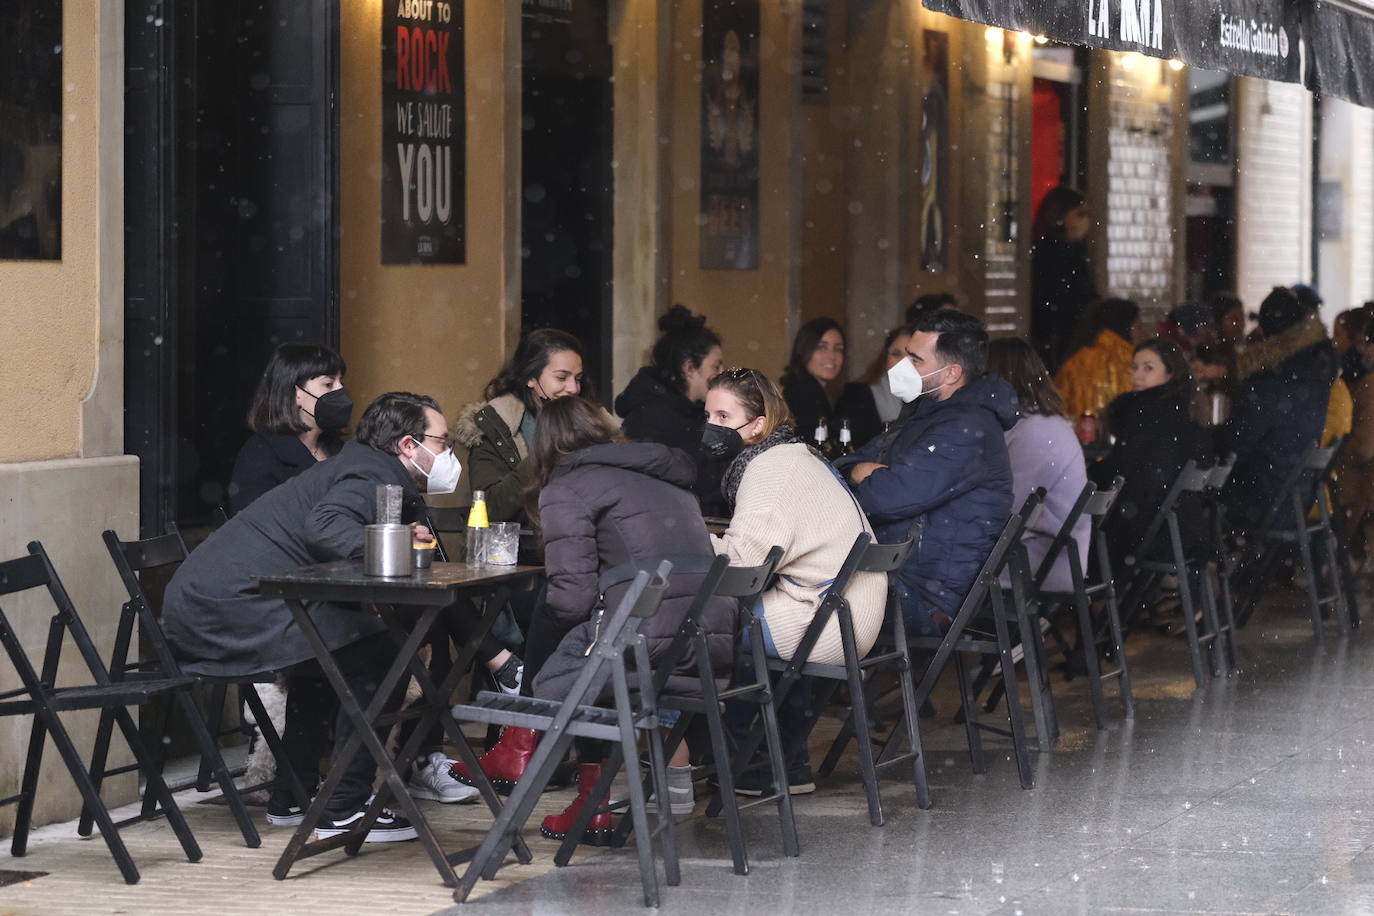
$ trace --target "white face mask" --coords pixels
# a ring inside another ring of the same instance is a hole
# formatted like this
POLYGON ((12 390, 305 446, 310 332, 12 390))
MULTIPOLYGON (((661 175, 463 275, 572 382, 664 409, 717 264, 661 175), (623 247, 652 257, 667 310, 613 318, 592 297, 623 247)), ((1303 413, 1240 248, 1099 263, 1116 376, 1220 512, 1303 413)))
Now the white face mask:
POLYGON ((923 380, 943 370, 945 366, 924 375, 920 374, 909 359, 904 358, 887 371, 888 384, 892 394, 905 403, 909 403, 926 394, 946 386, 942 385, 929 389, 925 389, 923 380))
POLYGON ((447 494, 455 492, 461 473, 461 465, 450 447, 437 455, 428 449, 423 443, 416 443, 435 459, 429 472, 425 472, 418 464, 411 462, 427 479, 426 493, 431 494, 447 494))

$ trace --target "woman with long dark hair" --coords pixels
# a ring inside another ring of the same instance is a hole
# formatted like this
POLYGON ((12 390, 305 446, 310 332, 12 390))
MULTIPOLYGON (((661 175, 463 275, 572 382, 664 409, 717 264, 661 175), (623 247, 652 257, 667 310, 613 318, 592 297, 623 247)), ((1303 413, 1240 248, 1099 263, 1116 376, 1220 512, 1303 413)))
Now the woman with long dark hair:
MULTIPOLYGON (((1064 401, 1034 348, 1022 338, 1001 338, 989 343, 988 373, 1003 378, 1016 390, 1021 419, 1004 434, 1013 475, 1013 506, 1021 506, 1032 491, 1042 486, 1047 493, 1038 525, 1023 532, 1022 541, 1026 547, 1032 571, 1037 570, 1088 480, 1083 452, 1067 417, 1064 401)), ((1072 591, 1068 557, 1061 555, 1046 580, 1046 587, 1053 591, 1072 591)), ((1082 517, 1073 532, 1086 570, 1090 520, 1082 517)))
POLYGON ((828 420, 828 437, 833 440, 838 436, 841 420, 849 420, 855 446, 861 445, 882 429, 873 398, 866 385, 859 383, 845 384, 843 380, 847 346, 846 336, 838 321, 823 316, 804 323, 795 336, 789 360, 781 379, 782 392, 802 437, 811 442, 822 418, 828 420))
POLYGON ((484 393, 485 401, 465 406, 454 423, 455 440, 468 449, 468 470, 472 489, 484 491, 489 519, 494 522, 516 520, 522 516, 528 479, 528 456, 542 406, 562 397, 579 395, 584 389, 583 347, 575 336, 552 329, 538 329, 523 337, 511 359, 488 384, 484 393))
MULTIPOLYGON (((574 396, 545 404, 531 451, 527 511, 543 536, 548 587, 546 601, 532 617, 526 655, 526 675, 533 683, 536 697, 561 699, 586 663, 586 652, 595 640, 598 611, 616 607, 638 569, 653 569, 662 557, 672 557, 675 566, 659 611, 639 629, 648 639, 651 660, 665 654, 715 554, 696 500, 689 489, 695 478, 695 463, 684 453, 661 444, 624 442, 600 407, 574 396)), ((583 804, 600 801, 591 798, 604 754, 599 742, 579 742, 578 796, 564 813, 545 818, 540 832, 547 837, 562 838, 583 804)), ((729 599, 710 600, 700 616, 718 672, 729 675, 738 606, 729 599)), ((668 683, 673 691, 692 691, 700 681, 690 653, 668 683)), ((612 822, 609 813, 594 816, 583 842, 601 846, 610 841, 612 822)), ((690 769, 673 769, 669 786, 676 804, 680 793, 691 803, 690 769)))
MULTIPOLYGON (((1106 430, 1114 439, 1110 452, 1089 471, 1098 486, 1108 486, 1117 474, 1125 477, 1125 484, 1105 528, 1115 569, 1123 569, 1122 560, 1136 550, 1153 516, 1188 460, 1210 465, 1213 456, 1206 435, 1192 417, 1196 388, 1188 361, 1177 344, 1157 337, 1136 347, 1132 362, 1132 390, 1116 398, 1107 409, 1106 430)), ((1201 512, 1188 500, 1179 507, 1185 547, 1197 543, 1203 534, 1201 512)))
POLYGON ((1085 309, 1099 297, 1086 251, 1086 240, 1092 229, 1093 221, 1085 196, 1079 191, 1063 186, 1052 189, 1044 198, 1035 216, 1031 257, 1032 294, 1031 341, 1050 370, 1055 371, 1067 356, 1074 332, 1085 309))
POLYGON ((281 344, 274 351, 260 379, 246 422, 253 433, 237 454, 228 489, 230 513, 237 514, 268 490, 338 453, 342 446, 341 434, 351 421, 353 403, 342 381, 347 368, 342 357, 327 347, 305 344, 281 344))

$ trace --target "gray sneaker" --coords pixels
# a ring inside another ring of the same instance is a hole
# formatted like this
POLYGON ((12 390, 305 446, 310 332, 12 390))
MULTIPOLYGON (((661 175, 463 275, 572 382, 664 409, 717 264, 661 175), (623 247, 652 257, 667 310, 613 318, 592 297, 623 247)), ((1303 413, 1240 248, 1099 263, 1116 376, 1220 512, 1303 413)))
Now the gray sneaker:
MULTIPOLYGON (((670 811, 672 815, 681 816, 692 814, 695 808, 694 790, 691 767, 676 767, 668 766, 667 771, 670 811)), ((611 809, 622 810, 629 807, 629 795, 620 795, 610 802, 611 809)), ((652 814, 657 813, 657 797, 651 792, 646 801, 648 811, 652 814)), ((644 768, 639 770, 639 778, 644 779, 647 775, 644 768)))

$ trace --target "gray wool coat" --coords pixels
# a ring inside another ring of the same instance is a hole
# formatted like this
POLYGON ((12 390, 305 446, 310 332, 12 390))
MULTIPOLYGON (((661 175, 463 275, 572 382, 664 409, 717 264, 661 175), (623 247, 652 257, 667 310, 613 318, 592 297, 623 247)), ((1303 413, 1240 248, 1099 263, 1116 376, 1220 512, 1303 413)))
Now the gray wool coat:
MULTIPOLYGON (((405 489, 406 521, 414 518, 421 499, 413 479, 397 457, 357 442, 348 442, 337 456, 318 464, 264 494, 217 531, 191 553, 172 578, 164 597, 163 626, 172 648, 186 672, 208 676, 241 676, 280 669, 314 658, 284 601, 260 595, 254 576, 287 571, 302 565, 362 557, 365 525, 376 522, 375 489, 378 484, 399 484, 405 489)), ((357 606, 316 603, 307 607, 331 650, 386 631, 381 620, 357 606)))
MULTIPOLYGON (((625 593, 636 569, 654 569, 663 557, 675 563, 659 613, 639 626, 647 639, 651 662, 661 659, 677 631, 715 554, 692 488, 697 469, 695 461, 684 452, 657 443, 614 443, 587 448, 564 458, 539 496, 540 521, 545 544, 545 567, 548 583, 546 606, 541 609, 572 628, 538 674, 533 689, 539 698, 562 699, 588 660, 584 652, 595 637, 597 608, 613 609, 625 593)), ((714 598, 707 603, 700 617, 718 682, 723 685, 730 676, 739 607, 734 599, 714 598)), ((694 654, 689 653, 667 682, 670 692, 696 694, 700 686, 694 654)))

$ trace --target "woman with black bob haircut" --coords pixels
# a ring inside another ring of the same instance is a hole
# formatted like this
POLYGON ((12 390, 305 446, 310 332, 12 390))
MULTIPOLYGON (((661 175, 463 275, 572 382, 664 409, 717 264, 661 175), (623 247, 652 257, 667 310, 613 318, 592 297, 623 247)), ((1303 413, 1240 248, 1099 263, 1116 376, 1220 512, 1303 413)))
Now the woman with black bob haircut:
POLYGON ((531 332, 520 341, 512 358, 486 386, 483 402, 468 405, 459 413, 454 425, 454 440, 468 449, 468 469, 472 489, 484 491, 489 518, 492 522, 518 520, 523 517, 524 493, 528 484, 528 458, 542 407, 554 400, 584 391, 583 347, 577 337, 556 329, 540 329, 531 332))
POLYGON ((342 445, 342 432, 352 420, 353 402, 342 381, 347 368, 343 359, 328 347, 306 344, 279 344, 263 371, 246 421, 253 433, 237 454, 228 489, 230 513, 237 514, 270 489, 339 452, 342 445))
POLYGON ((801 438, 812 443, 821 420, 828 419, 826 432, 830 440, 837 439, 842 420, 849 420, 854 446, 860 446, 882 428, 872 393, 863 383, 843 383, 847 344, 846 336, 838 321, 822 316, 803 324, 794 339, 789 361, 781 378, 782 391, 801 438))
MULTIPOLYGON (((1114 570, 1125 571, 1124 558, 1135 553, 1154 514, 1189 459, 1209 467, 1213 459, 1209 438, 1192 417, 1196 386, 1187 360, 1178 344, 1163 338, 1156 338, 1136 346, 1131 366, 1132 390, 1119 396, 1107 407, 1105 429, 1114 438, 1110 452, 1088 471, 1100 488, 1108 487, 1117 475, 1124 476, 1125 482, 1112 513, 1104 525, 1114 570)), ((1205 532, 1200 508, 1190 499, 1180 502, 1180 524, 1186 551, 1198 546, 1205 532)), ((1160 557, 1167 553, 1167 541, 1157 541, 1153 549, 1160 557)))

